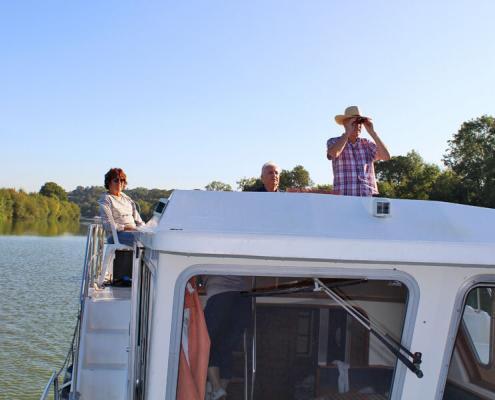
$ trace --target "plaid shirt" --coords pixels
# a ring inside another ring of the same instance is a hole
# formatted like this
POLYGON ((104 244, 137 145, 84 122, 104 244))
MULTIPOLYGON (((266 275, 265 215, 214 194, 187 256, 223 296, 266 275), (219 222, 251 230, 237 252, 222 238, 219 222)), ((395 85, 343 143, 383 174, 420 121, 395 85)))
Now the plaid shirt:
MULTIPOLYGON (((334 178, 334 190, 337 194, 349 196, 371 196, 378 193, 376 182, 373 162, 376 154, 376 144, 366 139, 358 138, 354 144, 348 141, 338 158, 332 158, 332 162, 334 178)), ((338 141, 341 137, 330 138, 327 142, 327 149, 338 141)))

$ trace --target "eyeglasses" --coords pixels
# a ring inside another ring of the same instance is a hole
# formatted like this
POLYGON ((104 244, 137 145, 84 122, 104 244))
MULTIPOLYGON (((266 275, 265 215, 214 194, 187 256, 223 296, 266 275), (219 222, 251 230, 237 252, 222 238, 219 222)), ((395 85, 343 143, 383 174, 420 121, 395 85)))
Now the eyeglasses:
POLYGON ((118 179, 120 178, 116 178, 112 179, 112 182, 115 183, 119 183, 119 182, 123 184, 126 184, 126 180, 122 178, 118 179))

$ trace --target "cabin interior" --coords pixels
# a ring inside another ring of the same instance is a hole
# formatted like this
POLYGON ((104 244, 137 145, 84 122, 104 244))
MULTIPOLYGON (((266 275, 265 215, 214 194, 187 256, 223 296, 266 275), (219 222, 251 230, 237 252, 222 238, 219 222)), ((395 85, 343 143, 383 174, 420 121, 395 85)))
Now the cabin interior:
MULTIPOLYGON (((233 359, 234 373, 226 388, 229 400, 255 399, 260 400, 285 399, 304 400, 357 399, 381 400, 389 398, 395 369, 397 364, 397 357, 385 347, 375 335, 326 293, 315 289, 314 281, 305 277, 282 277, 250 276, 251 288, 242 293, 251 300, 251 312, 249 326, 240 339, 231 355, 233 359)), ((381 332, 385 332, 400 343, 407 308, 408 288, 400 282, 391 280, 345 279, 326 279, 321 281, 381 332)), ((200 297, 205 304, 208 297, 208 276, 198 276, 200 297)), ((207 383, 207 399, 211 397, 211 384, 207 383)))
MULTIPOLYGON (((408 289, 402 282, 392 280, 350 279, 322 279, 321 281, 344 301, 344 306, 324 292, 314 290, 314 281, 305 277, 282 277, 250 276, 251 288, 242 293, 251 300, 251 321, 232 353, 234 373, 226 388, 228 400, 254 399, 259 400, 283 399, 304 400, 381 400, 391 398, 393 377, 400 359, 383 345, 378 336, 382 333, 401 342, 408 301, 408 289), (350 313, 346 306, 362 315, 371 324, 367 327, 350 313)), ((462 317, 458 327, 442 400, 489 400, 495 398, 494 334, 495 330, 495 286, 478 285, 465 295, 462 317)), ((200 297, 205 306, 208 299, 208 276, 198 276, 200 297)), ((207 382, 206 399, 212 399, 211 384, 207 382)))

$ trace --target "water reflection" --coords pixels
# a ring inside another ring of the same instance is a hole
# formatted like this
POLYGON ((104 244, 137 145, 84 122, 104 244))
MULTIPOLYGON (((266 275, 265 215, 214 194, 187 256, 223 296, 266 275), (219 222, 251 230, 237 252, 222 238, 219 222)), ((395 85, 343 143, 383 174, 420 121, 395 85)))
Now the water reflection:
POLYGON ((86 235, 88 222, 82 221, 62 221, 37 221, 33 222, 23 221, 14 221, 0 222, 0 235, 25 235, 48 236, 57 236, 66 234, 77 235, 86 235))

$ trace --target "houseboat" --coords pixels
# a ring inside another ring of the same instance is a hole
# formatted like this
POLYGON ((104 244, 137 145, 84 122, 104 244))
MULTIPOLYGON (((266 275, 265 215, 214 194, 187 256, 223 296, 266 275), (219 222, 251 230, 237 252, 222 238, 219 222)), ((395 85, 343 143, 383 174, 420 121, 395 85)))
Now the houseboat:
MULTIPOLYGON (((70 351, 62 369, 52 375, 41 398, 53 391, 56 399, 105 400, 181 400, 181 354, 185 354, 188 364, 194 348, 188 348, 188 327, 190 315, 185 297, 193 292, 204 306, 208 297, 208 278, 244 276, 249 285, 241 294, 251 301, 250 321, 232 354, 233 374, 225 393, 228 400, 383 400, 387 399, 420 400, 495 399, 495 210, 441 202, 338 196, 307 193, 262 193, 174 191, 170 198, 159 203, 151 220, 141 232, 134 248, 104 244, 101 224, 94 224, 89 228, 80 297, 80 310, 70 351)), ((214 399, 210 382, 203 380, 198 390, 205 399, 214 399)), ((206 366, 189 365, 194 374, 206 377, 206 366)))

